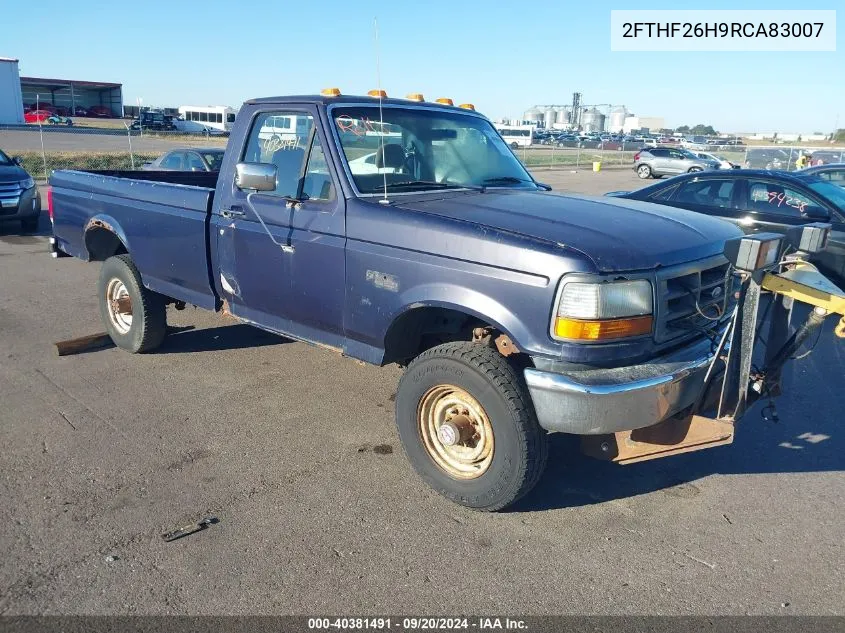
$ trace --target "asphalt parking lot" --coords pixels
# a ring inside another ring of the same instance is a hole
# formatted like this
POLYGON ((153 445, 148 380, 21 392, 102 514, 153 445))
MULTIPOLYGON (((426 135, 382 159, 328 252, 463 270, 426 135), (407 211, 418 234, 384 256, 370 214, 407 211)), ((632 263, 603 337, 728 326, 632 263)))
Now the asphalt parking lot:
MULTIPOLYGON (((102 331, 94 290, 99 266, 46 255, 46 235, 21 236, 16 227, 0 225, 0 523, 0 614, 488 614, 845 614, 845 477, 845 434, 842 429, 844 353, 829 324, 813 354, 789 371, 778 424, 763 421, 756 407, 741 424, 734 445, 621 468, 582 457, 569 439, 555 436, 549 469, 539 487, 513 510, 498 514, 477 514, 445 501, 419 481, 404 458, 393 422, 393 397, 400 369, 369 367, 316 348, 282 339, 198 310, 170 311, 169 323, 179 329, 156 354, 133 356, 113 348, 57 358, 53 342, 102 331), (159 535, 212 514, 220 521, 203 532, 166 544, 159 535)), ((629 169, 600 172, 537 172, 537 178, 561 190, 594 194, 643 185, 629 169)))
MULTIPOLYGON (((126 134, 104 134, 58 131, 45 127, 43 135, 44 146, 47 153, 58 152, 128 152, 129 145, 126 134)), ((170 136, 160 135, 133 136, 131 142, 133 151, 139 153, 165 151, 177 146, 225 146, 226 139, 218 137, 206 138, 200 135, 190 135, 179 134, 170 136)), ((41 136, 37 130, 1 130, 0 135, 0 149, 10 155, 21 153, 41 151, 41 136)))

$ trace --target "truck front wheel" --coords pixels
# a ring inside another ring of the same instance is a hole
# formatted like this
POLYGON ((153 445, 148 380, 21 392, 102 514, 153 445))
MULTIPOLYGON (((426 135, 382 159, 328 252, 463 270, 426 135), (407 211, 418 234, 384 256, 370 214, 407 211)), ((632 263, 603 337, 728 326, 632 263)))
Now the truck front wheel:
POLYGON ((531 400, 520 374, 495 350, 477 343, 455 342, 440 345, 423 353, 410 364, 400 381, 396 399, 396 420, 401 441, 410 462, 419 475, 436 491, 455 502, 477 510, 492 511, 503 509, 518 500, 535 486, 545 468, 548 452, 547 436, 538 424, 531 400))
POLYGON ((156 349, 161 343, 167 331, 166 318, 166 304, 163 296, 149 290, 143 286, 139 272, 128 254, 121 254, 107 259, 103 264, 98 284, 98 293, 101 316, 110 337, 117 346, 132 353, 142 353, 156 349))

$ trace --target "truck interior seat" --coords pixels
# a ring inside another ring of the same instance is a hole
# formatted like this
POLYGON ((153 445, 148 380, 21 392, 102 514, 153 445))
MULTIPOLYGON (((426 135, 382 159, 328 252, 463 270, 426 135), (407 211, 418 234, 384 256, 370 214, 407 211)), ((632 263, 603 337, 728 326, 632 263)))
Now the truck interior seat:
POLYGON ((380 169, 383 168, 393 168, 397 170, 404 168, 406 159, 405 152, 402 146, 396 143, 390 143, 379 147, 376 153, 376 167, 380 169))

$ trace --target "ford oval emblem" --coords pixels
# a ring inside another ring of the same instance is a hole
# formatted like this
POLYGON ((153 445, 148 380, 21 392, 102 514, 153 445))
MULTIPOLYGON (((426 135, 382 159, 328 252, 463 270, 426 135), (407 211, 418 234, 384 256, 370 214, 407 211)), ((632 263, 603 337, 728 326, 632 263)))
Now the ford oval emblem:
POLYGON ((714 288, 713 288, 710 294, 713 299, 717 299, 721 296, 723 291, 722 287, 718 286, 714 288))

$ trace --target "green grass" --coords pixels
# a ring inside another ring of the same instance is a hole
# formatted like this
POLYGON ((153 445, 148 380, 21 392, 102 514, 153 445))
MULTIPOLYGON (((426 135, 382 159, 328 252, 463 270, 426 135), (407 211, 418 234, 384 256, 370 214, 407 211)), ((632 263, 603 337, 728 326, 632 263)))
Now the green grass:
MULTIPOLYGON (((56 152, 46 154, 47 171, 48 175, 55 170, 63 169, 86 170, 127 170, 132 168, 132 161, 129 153, 56 152)), ((44 162, 40 153, 32 152, 17 155, 21 158, 23 167, 32 177, 44 179, 44 162)), ((160 153, 134 153, 135 168, 139 169, 144 162, 152 161, 160 155, 160 153)))
POLYGON ((517 156, 526 167, 566 167, 591 166, 594 161, 602 162, 602 166, 632 166, 635 152, 612 150, 583 149, 579 152, 574 148, 533 148, 514 150, 517 156))

